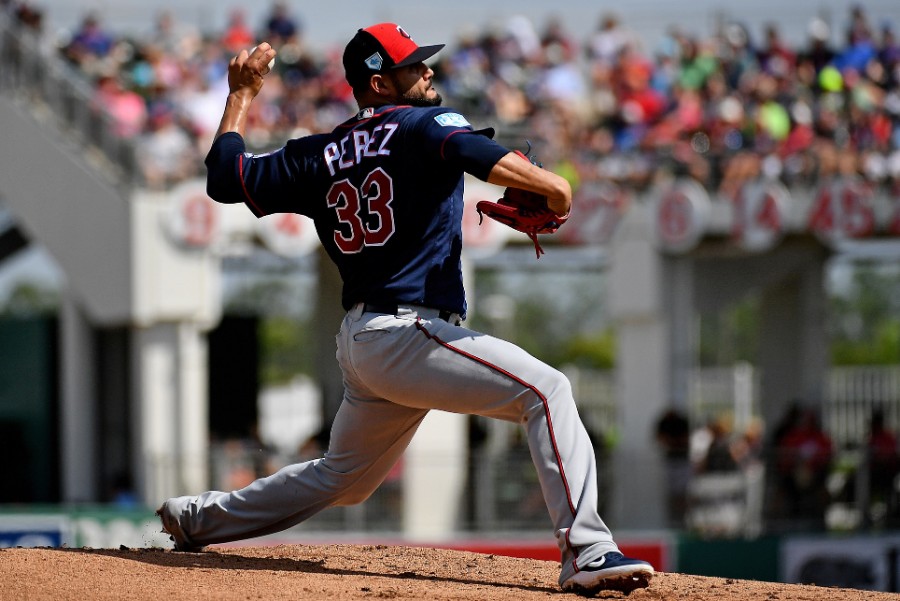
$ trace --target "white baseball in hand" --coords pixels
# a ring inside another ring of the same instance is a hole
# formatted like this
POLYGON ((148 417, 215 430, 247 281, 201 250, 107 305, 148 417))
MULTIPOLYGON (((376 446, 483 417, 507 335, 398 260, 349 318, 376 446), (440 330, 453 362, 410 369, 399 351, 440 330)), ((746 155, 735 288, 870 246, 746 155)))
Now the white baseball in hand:
MULTIPOLYGON (((275 58, 273 57, 268 64, 268 68, 270 72, 274 69, 275 62, 275 58)), ((252 56, 252 54, 257 48, 257 46, 254 46, 249 52, 252 56)))

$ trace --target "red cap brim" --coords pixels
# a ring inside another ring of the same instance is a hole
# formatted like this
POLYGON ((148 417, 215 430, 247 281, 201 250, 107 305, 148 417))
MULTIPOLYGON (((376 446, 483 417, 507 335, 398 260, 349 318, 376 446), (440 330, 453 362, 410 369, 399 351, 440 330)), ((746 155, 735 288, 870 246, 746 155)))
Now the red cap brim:
POLYGON ((416 63, 423 62, 434 55, 443 48, 444 48, 445 44, 438 44, 436 45, 422 46, 418 48, 405 58, 394 66, 393 68, 408 66, 416 63))

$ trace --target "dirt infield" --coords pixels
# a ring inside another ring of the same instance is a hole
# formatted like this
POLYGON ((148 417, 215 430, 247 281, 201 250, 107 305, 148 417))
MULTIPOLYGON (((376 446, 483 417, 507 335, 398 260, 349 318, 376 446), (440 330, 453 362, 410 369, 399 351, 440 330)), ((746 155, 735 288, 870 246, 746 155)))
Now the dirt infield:
MULTIPOLYGON (((562 593, 557 587, 558 563, 446 550, 388 546, 340 545, 285 545, 274 547, 215 548, 203 553, 181 553, 157 549, 0 549, 0 600, 74 600, 158 601, 199 600, 239 601, 281 599, 337 601, 391 599, 427 600, 524 601, 535 599, 580 599, 575 595, 562 593)), ((647 589, 637 590, 627 596, 617 592, 603 593, 596 598, 642 601, 899 601, 898 594, 659 573, 647 589)))

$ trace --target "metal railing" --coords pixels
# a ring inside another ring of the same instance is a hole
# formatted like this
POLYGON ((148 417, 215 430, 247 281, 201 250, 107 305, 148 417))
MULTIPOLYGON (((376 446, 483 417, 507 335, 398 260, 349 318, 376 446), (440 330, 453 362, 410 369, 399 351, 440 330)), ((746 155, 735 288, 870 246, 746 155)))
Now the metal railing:
POLYGON ((865 439, 869 428, 869 420, 876 409, 884 412, 886 424, 892 429, 897 430, 900 426, 900 366, 856 366, 832 368, 828 376, 825 404, 822 417, 824 427, 838 445, 845 446, 851 445, 865 439))
POLYGON ((95 171, 117 185, 126 187, 136 184, 139 176, 134 141, 115 135, 112 116, 93 104, 94 91, 89 82, 75 72, 38 33, 26 27, 19 26, 9 15, 0 13, 0 92, 28 111, 36 119, 58 129, 61 135, 60 141, 72 145, 76 154, 95 167, 95 171))

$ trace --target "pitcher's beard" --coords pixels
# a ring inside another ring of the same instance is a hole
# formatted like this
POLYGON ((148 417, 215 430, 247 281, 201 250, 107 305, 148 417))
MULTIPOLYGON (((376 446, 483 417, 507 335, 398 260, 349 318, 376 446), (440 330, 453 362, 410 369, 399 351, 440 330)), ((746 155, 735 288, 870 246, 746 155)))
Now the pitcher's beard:
POLYGON ((432 98, 422 95, 416 95, 405 93, 402 98, 407 105, 418 107, 436 107, 441 106, 443 100, 442 96, 438 93, 432 98))

